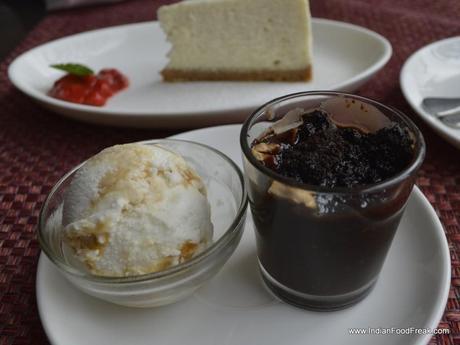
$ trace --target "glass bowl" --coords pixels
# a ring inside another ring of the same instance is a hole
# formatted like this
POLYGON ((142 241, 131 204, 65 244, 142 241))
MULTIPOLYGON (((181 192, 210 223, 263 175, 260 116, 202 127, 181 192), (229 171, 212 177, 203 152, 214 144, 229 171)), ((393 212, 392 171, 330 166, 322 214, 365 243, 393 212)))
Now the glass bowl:
POLYGON ((63 242, 62 209, 64 194, 76 173, 85 163, 80 164, 58 181, 46 199, 40 213, 38 227, 38 237, 41 249, 62 274, 76 287, 87 294, 106 301, 121 305, 133 307, 150 307, 163 305, 175 302, 189 295, 218 272, 235 250, 241 238, 244 228, 247 204, 247 197, 242 173, 232 160, 220 152, 210 147, 193 142, 178 140, 163 139, 140 142, 145 145, 158 145, 182 155, 187 162, 199 174, 207 188, 209 202, 211 206, 211 219, 214 226, 214 234, 212 244, 202 252, 189 260, 161 271, 144 275, 121 277, 109 277, 93 275, 69 255, 63 242))

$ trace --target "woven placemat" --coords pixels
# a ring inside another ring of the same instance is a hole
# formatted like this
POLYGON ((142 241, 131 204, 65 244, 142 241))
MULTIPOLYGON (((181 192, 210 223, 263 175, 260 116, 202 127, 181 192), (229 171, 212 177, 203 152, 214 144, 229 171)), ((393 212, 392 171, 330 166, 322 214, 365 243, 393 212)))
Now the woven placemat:
MULTIPOLYGON (((70 168, 103 148, 114 144, 161 137, 173 133, 163 131, 122 129, 96 126, 75 122, 53 114, 39 107, 12 87, 8 80, 6 71, 9 64, 17 55, 33 47, 53 39, 75 33, 107 26, 155 19, 157 6, 171 1, 132 0, 113 5, 92 7, 59 12, 48 15, 0 65, 0 345, 23 344, 49 344, 39 320, 35 298, 35 277, 39 248, 37 243, 35 229, 40 208, 52 185, 70 168)), ((460 168, 459 151, 442 140, 420 121, 403 98, 398 82, 401 65, 409 55, 417 49, 433 41, 460 34, 460 2, 456 0, 433 1, 429 0, 320 0, 311 0, 312 12, 314 16, 334 19, 353 23, 367 27, 384 35, 391 41, 394 51, 393 56, 388 65, 362 89, 359 93, 400 109, 411 117, 423 131, 427 144, 427 156, 418 179, 418 184, 435 209, 443 224, 449 241, 452 263, 452 283, 447 307, 439 327, 450 328, 450 335, 439 335, 431 339, 430 344, 460 344, 460 311, 458 301, 460 282, 460 226, 460 168)))

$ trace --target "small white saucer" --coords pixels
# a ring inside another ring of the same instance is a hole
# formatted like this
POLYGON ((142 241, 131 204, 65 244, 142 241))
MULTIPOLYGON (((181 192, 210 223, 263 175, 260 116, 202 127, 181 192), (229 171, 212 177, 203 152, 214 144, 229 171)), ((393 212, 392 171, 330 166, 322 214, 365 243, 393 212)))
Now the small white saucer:
POLYGON ((425 111, 422 106, 422 99, 429 97, 445 97, 460 98, 460 37, 454 37, 432 43, 415 52, 405 63, 401 71, 400 78, 401 87, 403 94, 408 102, 414 110, 426 123, 442 137, 456 147, 460 149, 460 129, 452 128, 442 123, 439 119, 425 111))
MULTIPOLYGON (((151 309, 137 309, 121 307, 97 300, 76 290, 59 273, 45 256, 41 255, 37 276, 37 298, 41 320, 51 343, 55 345, 80 345, 84 344, 119 345, 185 344, 190 345, 234 345, 259 344, 268 345, 291 344, 415 345, 426 344, 431 336, 427 334, 392 335, 349 335, 349 328, 435 328, 441 318, 447 298, 450 284, 450 259, 448 247, 442 226, 434 211, 419 189, 415 187, 375 289, 362 302, 348 309, 334 312, 312 312, 296 308, 274 299, 263 287, 258 271, 252 223, 249 219, 240 245, 219 274, 189 298, 173 305, 151 309)), ((208 144, 226 153, 236 162, 240 162, 239 136, 240 126, 232 125, 203 129, 182 134, 175 137, 208 144)))
POLYGON ((314 41, 313 51, 314 55, 313 80, 309 82, 203 82, 168 83, 162 82, 160 72, 167 63, 168 44, 158 22, 152 22, 124 25, 81 33, 50 42, 30 50, 14 60, 8 70, 9 78, 17 88, 47 108, 59 114, 83 121, 110 125, 139 127, 172 128, 198 127, 207 125, 240 122, 259 106, 272 99, 290 93, 311 90, 322 90, 353 91, 368 80, 384 66, 391 56, 391 45, 384 37, 370 30, 351 24, 323 19, 314 18, 312 22, 314 41), (48 96, 47 92, 62 73, 49 67, 52 63, 82 62, 97 71, 102 68, 115 67, 127 75, 131 83, 129 88, 117 94, 102 108, 65 102, 48 96))

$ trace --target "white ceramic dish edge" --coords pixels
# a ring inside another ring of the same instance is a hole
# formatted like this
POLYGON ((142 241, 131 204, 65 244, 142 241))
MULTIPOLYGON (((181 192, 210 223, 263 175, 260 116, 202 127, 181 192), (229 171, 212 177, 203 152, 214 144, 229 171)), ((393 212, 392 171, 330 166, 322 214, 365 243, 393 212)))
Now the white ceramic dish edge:
POLYGON ((402 92, 406 100, 412 108, 422 119, 426 123, 439 135, 458 149, 460 149, 460 129, 458 130, 448 127, 424 110, 419 103, 415 101, 414 97, 411 96, 410 91, 410 74, 409 70, 411 65, 419 59, 420 54, 436 47, 437 46, 456 40, 460 40, 458 36, 434 42, 423 47, 414 52, 406 61, 401 69, 400 78, 400 83, 402 92))

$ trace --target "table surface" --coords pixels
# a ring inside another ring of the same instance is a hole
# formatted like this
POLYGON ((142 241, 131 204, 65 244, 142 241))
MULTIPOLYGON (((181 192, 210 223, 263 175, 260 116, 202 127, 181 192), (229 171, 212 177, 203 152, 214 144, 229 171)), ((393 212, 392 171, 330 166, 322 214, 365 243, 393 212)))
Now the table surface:
MULTIPOLYGON (((0 345, 21 344, 49 344, 38 317, 35 295, 35 280, 38 257, 40 252, 36 236, 36 227, 39 211, 47 194, 60 177, 73 166, 104 148, 115 144, 162 137, 182 131, 139 130, 101 127, 75 122, 53 114, 37 106, 28 98, 13 88, 7 77, 7 67, 16 56, 32 47, 60 37, 100 27, 152 20, 156 18, 156 7, 173 1, 132 0, 113 5, 89 7, 58 12, 47 15, 7 57, 0 65, 0 345)), ((398 108, 410 116, 423 131, 427 144, 427 156, 416 182, 435 209, 441 220, 448 238, 452 263, 452 280, 448 303, 440 327, 451 329, 449 335, 439 335, 432 338, 430 344, 460 344, 460 309, 459 305, 460 269, 460 167, 459 152, 436 135, 420 121, 404 99, 399 86, 399 75, 402 64, 415 50, 431 42, 460 34, 460 0, 367 0, 311 0, 312 16, 344 21, 367 27, 387 37, 393 45, 394 53, 388 65, 357 93, 398 108)))
POLYGON ((45 5, 43 0, 0 0, 0 61, 24 38, 28 31, 30 31, 45 14, 45 5))

